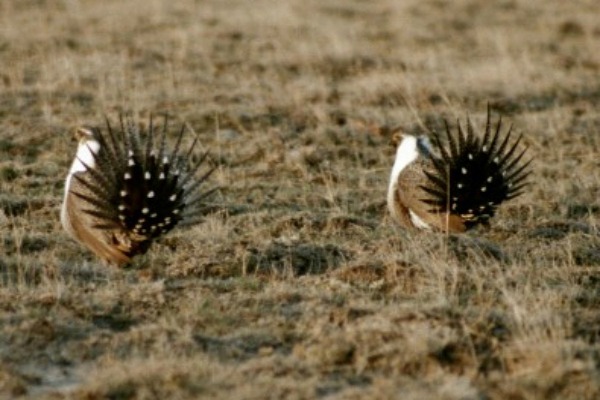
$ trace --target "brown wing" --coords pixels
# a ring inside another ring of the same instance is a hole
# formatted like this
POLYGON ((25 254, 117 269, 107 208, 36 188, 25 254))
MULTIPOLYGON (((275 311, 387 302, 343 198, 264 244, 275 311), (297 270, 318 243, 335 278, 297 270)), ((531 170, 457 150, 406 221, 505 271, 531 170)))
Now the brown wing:
POLYGON ((419 159, 406 167, 399 175, 396 193, 396 203, 398 203, 398 220, 402 225, 415 228, 416 227, 410 216, 409 210, 435 230, 454 232, 463 232, 466 228, 463 220, 460 216, 453 214, 437 213, 433 213, 428 210, 432 207, 422 201, 426 197, 426 193, 420 188, 427 183, 428 179, 424 171, 431 167, 427 161, 423 159, 419 159))
POLYGON ((66 197, 65 202, 65 218, 63 225, 67 232, 99 257, 111 264, 121 265, 130 261, 130 252, 127 247, 120 244, 120 241, 114 230, 94 228, 98 221, 92 216, 82 211, 88 206, 73 193, 86 193, 87 189, 76 180, 72 178, 69 192, 66 197))

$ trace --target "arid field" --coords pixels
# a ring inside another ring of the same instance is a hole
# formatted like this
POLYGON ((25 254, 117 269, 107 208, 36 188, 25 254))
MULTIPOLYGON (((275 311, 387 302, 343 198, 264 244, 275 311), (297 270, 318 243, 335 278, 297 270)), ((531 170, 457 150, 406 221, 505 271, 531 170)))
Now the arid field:
POLYGON ((147 0, 1 0, 0 13, 0 398, 169 399, 600 399, 600 13, 597 1, 521 0, 337 0, 147 0), (105 116, 116 122, 120 112, 128 112, 144 125, 150 116, 169 114, 174 138, 181 124, 200 136, 200 150, 209 150, 215 171, 208 186, 220 186, 203 223, 170 233, 125 269, 108 268, 62 230, 59 217, 65 178, 76 149, 72 130, 83 124, 101 125, 105 116), (483 130, 487 105, 523 138, 533 160, 530 185, 524 195, 503 205, 490 226, 458 236, 404 231, 388 217, 385 198, 394 152, 390 137, 396 127, 411 133, 426 133, 469 116, 478 130, 483 130))

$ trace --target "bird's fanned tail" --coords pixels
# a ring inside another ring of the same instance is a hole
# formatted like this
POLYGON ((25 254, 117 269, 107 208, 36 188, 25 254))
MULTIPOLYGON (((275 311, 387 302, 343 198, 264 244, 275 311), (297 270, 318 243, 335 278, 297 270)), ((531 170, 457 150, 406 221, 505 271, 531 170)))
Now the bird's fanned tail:
POLYGON ((517 151, 522 139, 521 135, 511 143, 512 127, 509 128, 506 134, 502 134, 502 119, 500 118, 493 128, 491 120, 491 112, 488 106, 488 111, 484 137, 480 138, 475 134, 471 121, 467 118, 466 133, 458 121, 455 134, 446 121, 445 128, 447 146, 443 144, 439 134, 434 133, 433 140, 434 149, 431 159, 432 168, 425 171, 427 182, 420 187, 427 195, 422 201, 432 207, 429 212, 454 214, 463 218, 467 227, 486 222, 495 214, 497 206, 503 202, 514 198, 523 193, 523 189, 528 185, 527 178, 530 172, 529 167, 531 160, 524 162, 523 158, 527 150, 517 151))
POLYGON ((200 191, 215 168, 211 168, 199 178, 195 175, 206 163, 208 156, 207 152, 194 164, 189 163, 198 139, 197 135, 188 152, 181 152, 185 126, 180 129, 172 153, 166 150, 167 117, 158 138, 152 117, 146 132, 140 130, 131 119, 121 116, 119 120, 120 129, 116 129, 106 120, 106 133, 96 129, 95 135, 100 146, 100 151, 93 153, 94 167, 84 164, 87 173, 74 175, 81 189, 72 193, 86 205, 81 210, 95 220, 94 228, 107 229, 118 229, 140 241, 150 241, 184 223, 188 224, 190 218, 196 220, 201 214, 206 197, 215 190, 200 191))

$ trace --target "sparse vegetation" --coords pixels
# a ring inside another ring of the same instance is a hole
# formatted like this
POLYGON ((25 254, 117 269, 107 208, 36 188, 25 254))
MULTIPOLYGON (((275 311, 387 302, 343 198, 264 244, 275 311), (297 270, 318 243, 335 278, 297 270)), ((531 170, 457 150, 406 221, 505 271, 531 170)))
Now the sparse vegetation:
POLYGON ((3 0, 0 11, 0 397, 116 399, 175 398, 211 398, 594 399, 600 397, 600 158, 600 14, 595 1, 374 1, 108 0, 3 0), (197 132, 219 166, 212 180, 223 188, 204 224, 171 233, 126 270, 108 269, 60 230, 59 213, 64 178, 75 149, 70 132, 79 124, 98 123, 126 109, 142 120, 165 111, 197 132), (514 124, 535 157, 532 190, 501 208, 490 229, 459 237, 401 231, 386 217, 385 194, 394 150, 389 144, 393 126, 414 133, 440 128, 441 118, 470 118, 482 128, 488 103, 514 124))

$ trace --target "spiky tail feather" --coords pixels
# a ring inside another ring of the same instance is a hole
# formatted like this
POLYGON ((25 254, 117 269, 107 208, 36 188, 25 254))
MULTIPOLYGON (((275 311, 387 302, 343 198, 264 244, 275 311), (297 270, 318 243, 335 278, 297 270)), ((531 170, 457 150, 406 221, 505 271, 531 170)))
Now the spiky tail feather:
POLYGON ((495 213, 498 206, 503 202, 521 195, 528 184, 526 179, 530 173, 529 166, 532 160, 522 161, 527 149, 517 150, 522 138, 521 134, 511 145, 512 125, 506 134, 502 134, 502 117, 499 118, 493 130, 491 119, 491 111, 488 104, 486 127, 483 138, 477 137, 468 116, 466 133, 458 121, 455 135, 445 120, 447 146, 443 145, 439 133, 434 133, 433 140, 434 150, 431 158, 433 167, 425 173, 429 181, 420 187, 429 195, 421 200, 431 206, 431 212, 456 214, 464 218, 467 228, 480 223, 486 223, 495 213))
POLYGON ((75 178, 85 190, 73 193, 88 205, 83 211, 97 220, 96 228, 120 229, 148 241, 168 232, 178 225, 190 225, 202 217, 206 199, 216 188, 204 191, 200 190, 216 168, 210 168, 200 177, 195 176, 208 159, 208 153, 203 154, 197 162, 191 164, 190 160, 198 141, 197 135, 185 155, 180 154, 182 139, 185 132, 185 126, 180 129, 174 149, 171 153, 166 150, 167 116, 158 141, 158 152, 155 148, 156 129, 151 116, 147 132, 141 132, 130 118, 125 118, 121 115, 119 119, 120 129, 115 129, 106 118, 106 132, 95 128, 95 135, 100 145, 100 151, 94 153, 95 169, 85 165, 87 174, 75 174, 75 178))

